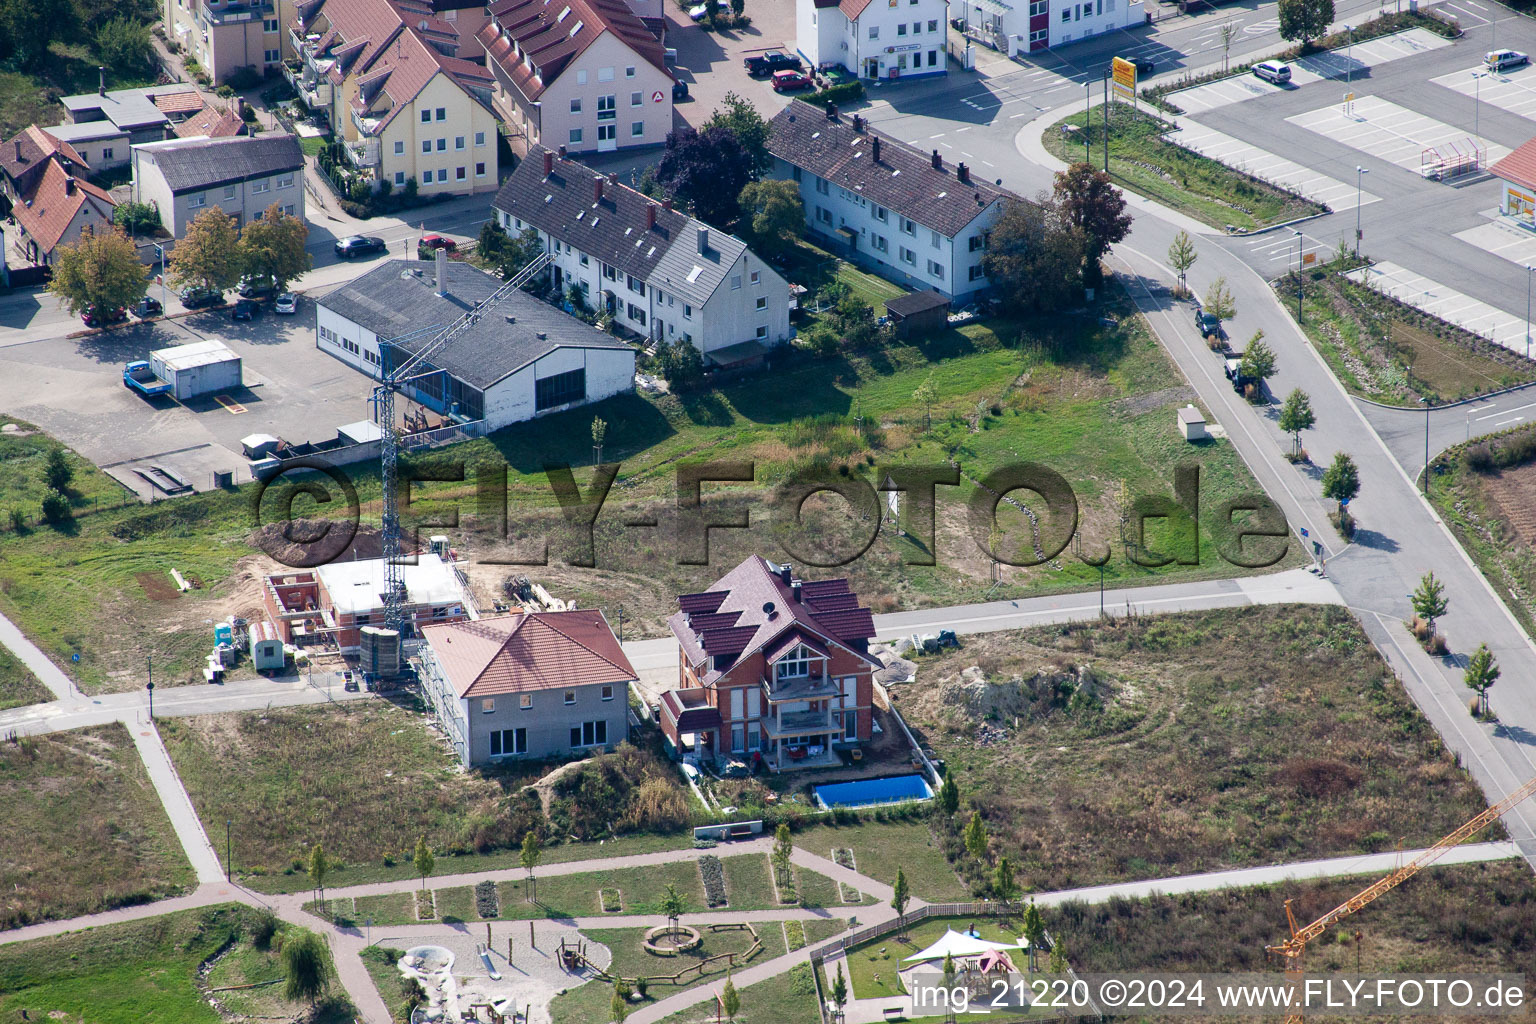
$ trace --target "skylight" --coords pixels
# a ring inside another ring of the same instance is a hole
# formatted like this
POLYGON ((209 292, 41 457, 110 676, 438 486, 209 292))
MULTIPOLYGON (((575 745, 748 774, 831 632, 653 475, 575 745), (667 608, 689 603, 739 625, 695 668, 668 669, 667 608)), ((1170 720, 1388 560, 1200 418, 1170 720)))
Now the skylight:
POLYGON ((686 279, 690 283, 696 283, 704 268, 696 264, 692 268, 686 279))
POLYGON ((582 21, 578 20, 569 32, 569 37, 573 37, 582 31, 584 25, 582 21))
POLYGON ((557 18, 557 23, 563 22, 565 19, 571 12, 570 8, 567 5, 562 11, 557 18))

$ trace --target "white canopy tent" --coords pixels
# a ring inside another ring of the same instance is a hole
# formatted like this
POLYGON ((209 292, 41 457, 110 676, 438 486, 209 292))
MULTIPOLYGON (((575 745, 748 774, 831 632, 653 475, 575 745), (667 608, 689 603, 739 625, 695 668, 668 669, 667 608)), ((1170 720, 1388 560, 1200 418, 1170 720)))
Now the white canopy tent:
POLYGON ((1028 948, 1028 942, 1021 940, 1018 944, 998 943, 980 939, 967 934, 957 932, 952 929, 947 929, 945 934, 928 948, 906 958, 902 962, 921 962, 941 960, 948 956, 959 957, 979 956, 990 951, 1028 948))

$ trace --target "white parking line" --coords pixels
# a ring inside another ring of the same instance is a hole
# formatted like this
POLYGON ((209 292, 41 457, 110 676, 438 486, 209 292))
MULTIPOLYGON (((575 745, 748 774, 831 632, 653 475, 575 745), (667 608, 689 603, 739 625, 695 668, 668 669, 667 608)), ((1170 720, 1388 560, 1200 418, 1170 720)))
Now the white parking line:
MULTIPOLYGON (((1182 130, 1168 137, 1174 141, 1234 168, 1293 191, 1314 201, 1326 204, 1335 211, 1353 209, 1357 204, 1357 186, 1340 181, 1238 139, 1185 119, 1182 130)), ((1359 206, 1380 200, 1377 195, 1360 192, 1359 206)))
MULTIPOLYGON (((1348 273, 1348 277, 1514 351, 1524 352, 1525 321, 1519 317, 1464 295, 1391 262, 1383 262, 1348 273)), ((1497 414, 1504 415, 1513 410, 1502 410, 1497 414)))
POLYGON ((1489 72, 1481 64, 1432 79, 1432 83, 1450 89, 1475 100, 1528 117, 1536 116, 1536 72, 1529 66, 1502 73, 1489 72), (1473 77, 1480 74, 1480 80, 1473 77))
POLYGON ((1536 235, 1526 229, 1496 221, 1481 224, 1457 233, 1454 237, 1479 249, 1523 267, 1536 265, 1536 235))
POLYGON ((1342 104, 1334 104, 1288 118, 1290 122, 1354 149, 1367 153, 1416 173, 1427 173, 1426 169, 1444 165, 1437 162, 1478 156, 1486 167, 1509 153, 1508 147, 1471 139, 1466 131, 1414 112, 1374 95, 1355 99, 1347 115, 1342 104))

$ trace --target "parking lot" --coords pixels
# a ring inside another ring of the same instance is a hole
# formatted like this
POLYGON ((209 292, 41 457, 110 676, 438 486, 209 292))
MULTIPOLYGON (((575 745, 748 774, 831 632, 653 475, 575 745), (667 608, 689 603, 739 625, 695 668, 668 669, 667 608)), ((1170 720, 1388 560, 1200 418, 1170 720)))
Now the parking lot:
POLYGON ((676 71, 689 87, 691 98, 675 105, 675 117, 698 129, 732 91, 752 100, 763 114, 770 117, 789 102, 789 97, 775 93, 767 81, 751 79, 743 65, 744 58, 773 48, 794 54, 795 12, 793 0, 747 0, 745 11, 753 22, 742 29, 710 32, 693 23, 673 0, 667 0, 664 11, 668 21, 667 45, 677 50, 676 71))
POLYGON ((1351 278, 1379 291, 1510 349, 1525 354, 1526 321, 1422 276, 1394 263, 1385 261, 1347 274, 1351 278))
POLYGON ((1170 136, 1171 140, 1235 168, 1291 190, 1309 199, 1325 204, 1336 212, 1379 201, 1379 197, 1369 192, 1358 191, 1358 182, 1344 182, 1221 132, 1184 120, 1182 131, 1170 136))
POLYGON ((1523 267, 1536 266, 1536 233, 1495 220, 1455 233, 1456 238, 1486 252, 1523 267))
POLYGON ((1467 96, 1475 104, 1486 104, 1527 117, 1536 114, 1536 72, 1529 66, 1499 73, 1489 71, 1481 62, 1474 66, 1434 78, 1431 82, 1467 96))
POLYGON ((1330 139, 1417 174, 1440 158, 1449 159, 1479 151, 1486 167, 1509 153, 1509 148, 1495 143, 1473 140, 1471 132, 1428 117, 1376 96, 1361 96, 1348 105, 1335 103, 1285 120, 1330 139))
POLYGON ((44 339, 0 347, 0 408, 39 426, 103 468, 143 497, 165 497, 137 472, 155 464, 170 470, 198 490, 211 488, 213 470, 235 471, 237 482, 251 478, 238 441, 251 433, 269 433, 294 443, 334 438, 336 426, 368 418, 369 379, 315 348, 313 302, 302 298, 296 316, 276 317, 268 310, 251 322, 232 322, 227 308, 72 338, 44 339), (124 387, 121 372, 124 362, 148 358, 150 351, 210 339, 221 341, 242 357, 244 388, 182 404, 165 397, 149 400, 124 387))

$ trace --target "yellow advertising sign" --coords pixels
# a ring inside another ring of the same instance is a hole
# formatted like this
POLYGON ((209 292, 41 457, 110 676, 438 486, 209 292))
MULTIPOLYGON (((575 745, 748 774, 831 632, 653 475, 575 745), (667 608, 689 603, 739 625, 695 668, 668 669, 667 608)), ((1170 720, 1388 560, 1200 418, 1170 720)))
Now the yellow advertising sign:
POLYGON ((1112 65, 1113 86, 1116 94, 1129 99, 1135 99, 1137 71, 1133 62, 1115 56, 1112 65))

